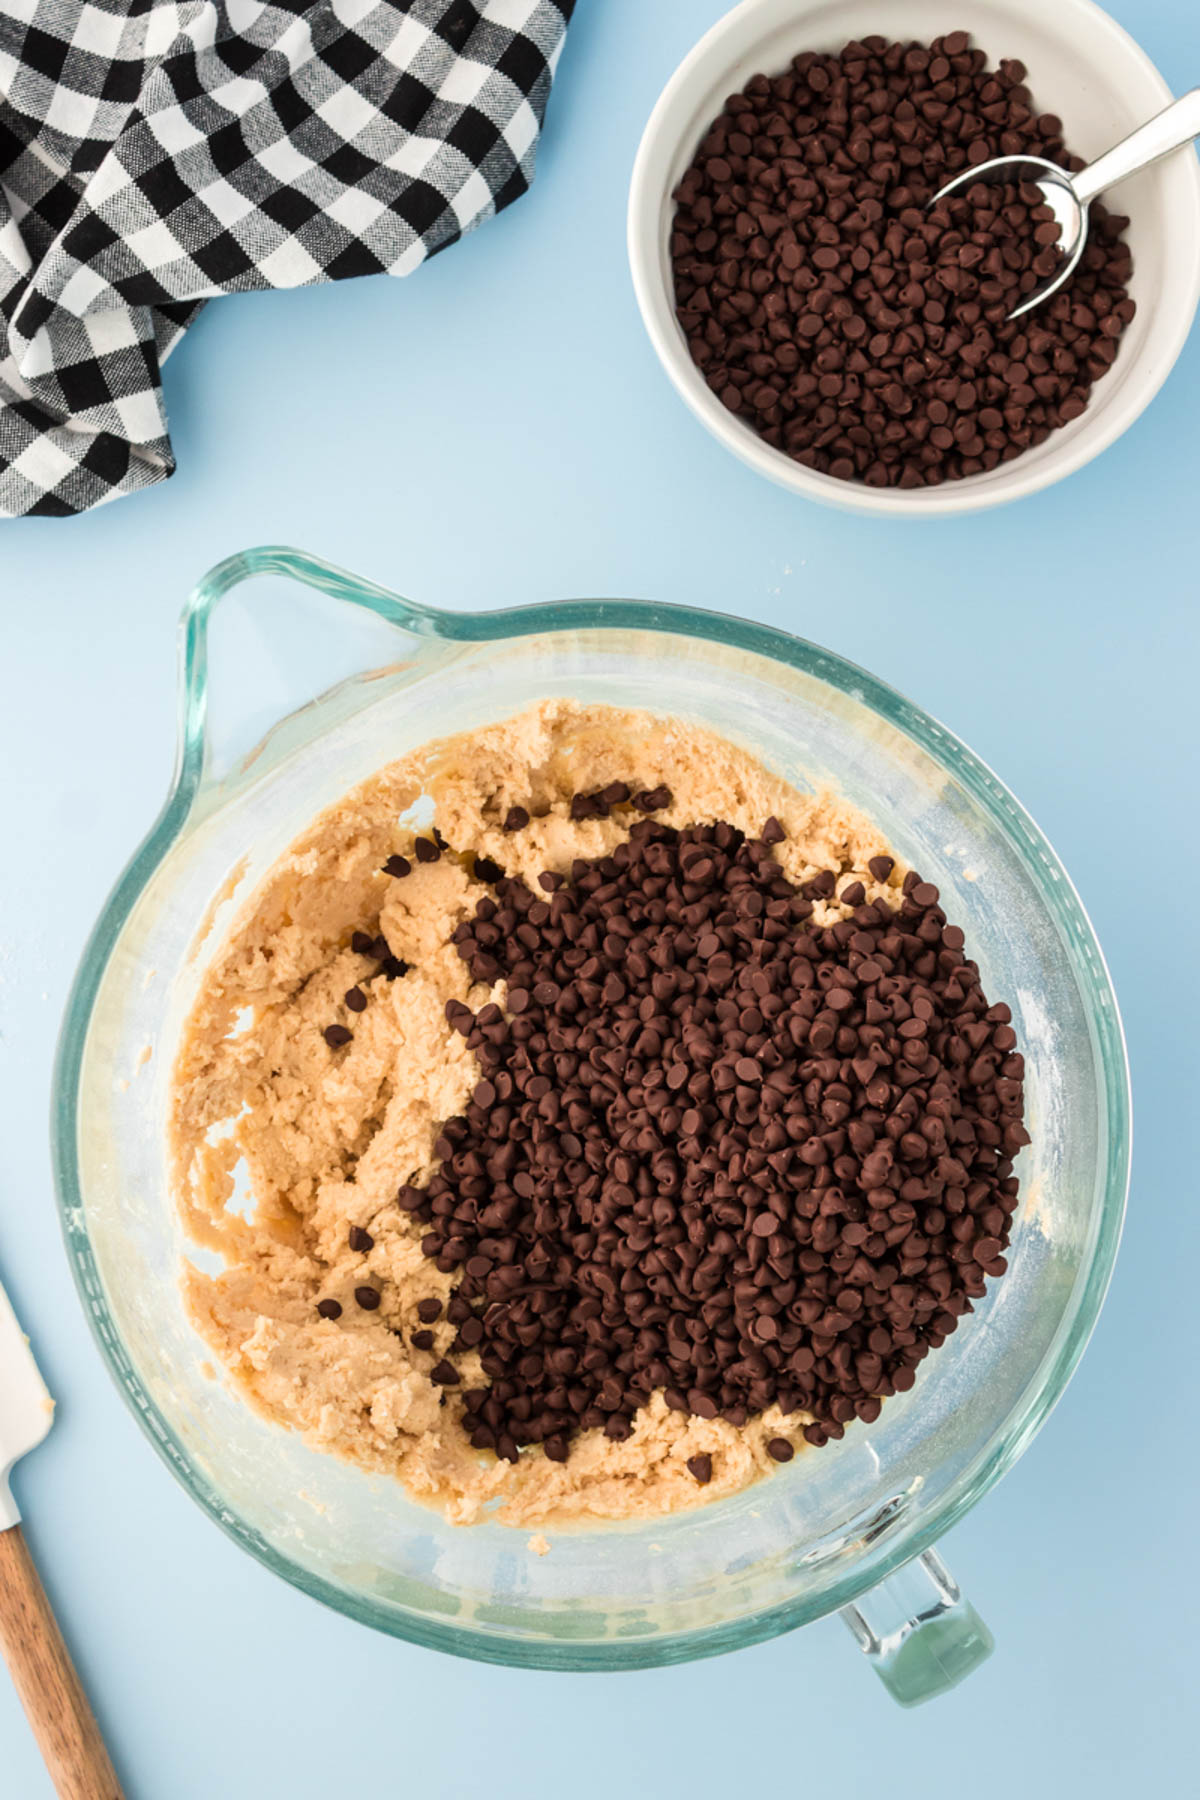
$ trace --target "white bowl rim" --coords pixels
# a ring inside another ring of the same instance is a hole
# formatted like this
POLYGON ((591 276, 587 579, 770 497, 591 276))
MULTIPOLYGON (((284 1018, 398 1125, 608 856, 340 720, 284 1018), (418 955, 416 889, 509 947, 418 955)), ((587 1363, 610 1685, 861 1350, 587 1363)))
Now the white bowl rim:
MULTIPOLYGON (((685 97, 698 68, 770 0, 740 0, 695 43, 666 83, 644 128, 633 166, 627 213, 627 247, 634 290, 644 326, 662 366, 681 398, 708 431, 740 460, 778 486, 841 511, 909 519, 959 515, 1010 504, 1064 480, 1104 452, 1139 418, 1162 388, 1189 336, 1200 300, 1200 159, 1190 150, 1177 153, 1187 163, 1192 213, 1187 291, 1191 301, 1179 308, 1170 332, 1156 345, 1143 382, 1130 384, 1093 431, 1067 440, 1059 458, 1010 481, 1001 491, 991 490, 992 472, 920 490, 877 489, 836 479, 796 464, 735 420, 705 385, 683 343, 658 268, 658 202, 653 165, 677 104, 685 97)), ((1134 38, 1093 0, 1054 0, 1056 15, 1076 16, 1081 30, 1109 40, 1112 53, 1133 63, 1167 106, 1175 96, 1165 77, 1134 38)))

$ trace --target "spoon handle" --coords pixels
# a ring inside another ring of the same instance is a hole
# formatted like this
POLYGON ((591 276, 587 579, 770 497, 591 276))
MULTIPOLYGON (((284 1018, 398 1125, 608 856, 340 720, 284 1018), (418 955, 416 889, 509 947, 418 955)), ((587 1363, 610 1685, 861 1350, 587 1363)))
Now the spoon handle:
POLYGON ((1164 157, 1200 135, 1200 88, 1195 88, 1173 103, 1072 178, 1072 183, 1078 200, 1084 208, 1103 191, 1164 157))

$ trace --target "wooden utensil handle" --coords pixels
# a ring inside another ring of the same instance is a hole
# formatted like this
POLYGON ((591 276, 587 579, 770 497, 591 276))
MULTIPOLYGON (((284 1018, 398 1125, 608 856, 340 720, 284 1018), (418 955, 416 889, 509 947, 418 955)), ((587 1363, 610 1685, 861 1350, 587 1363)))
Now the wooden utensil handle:
POLYGON ((0 1647, 61 1800, 124 1800, 101 1734, 75 1670, 19 1525, 0 1532, 0 1647))

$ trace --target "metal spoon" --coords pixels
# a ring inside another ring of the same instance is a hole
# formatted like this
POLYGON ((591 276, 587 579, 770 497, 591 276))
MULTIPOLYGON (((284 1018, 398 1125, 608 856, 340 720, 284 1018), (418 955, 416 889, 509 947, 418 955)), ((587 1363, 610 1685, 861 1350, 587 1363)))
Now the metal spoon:
POLYGON ((1200 135, 1200 87, 1178 99, 1083 170, 1074 174, 1043 158, 1027 156, 1005 156, 986 161, 955 176, 929 202, 930 208, 950 195, 979 182, 1027 182, 1037 186, 1059 225, 1063 264, 1052 277, 1023 300, 1007 317, 1013 320, 1045 302, 1069 281, 1083 256, 1088 237, 1090 203, 1104 190, 1158 161, 1200 135))

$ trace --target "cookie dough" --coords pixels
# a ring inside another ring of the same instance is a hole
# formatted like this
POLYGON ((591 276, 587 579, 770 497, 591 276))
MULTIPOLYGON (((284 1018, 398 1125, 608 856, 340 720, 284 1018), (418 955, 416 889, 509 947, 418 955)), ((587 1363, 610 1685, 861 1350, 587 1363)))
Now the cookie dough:
MULTIPOLYGON (((662 1515, 726 1496, 776 1467, 765 1445, 782 1434, 797 1441, 809 1415, 771 1410, 741 1427, 671 1411, 656 1393, 623 1443, 591 1430, 575 1440, 565 1464, 531 1448, 513 1465, 472 1448, 462 1427, 462 1399, 429 1379, 457 1332, 445 1319, 421 1320, 418 1302, 448 1299, 455 1283, 421 1253, 421 1228, 393 1203, 400 1183, 422 1184, 437 1166, 434 1143, 443 1121, 462 1111, 480 1075, 474 1055, 445 1021, 446 1000, 505 1005, 504 987, 474 987, 450 937, 488 890, 471 875, 474 851, 526 880, 608 852, 628 830, 628 819, 570 820, 571 796, 617 781, 670 788, 673 804, 658 817, 678 827, 724 819, 755 835, 774 814, 788 833, 776 855, 796 883, 825 868, 856 876, 872 899, 885 891, 867 870, 872 857, 894 854, 871 823, 830 793, 800 794, 735 745, 689 722, 550 699, 503 723, 428 746, 390 765, 317 818, 269 874, 208 971, 186 1029, 175 1072, 171 1132, 178 1200, 190 1238, 224 1259, 216 1277, 188 1263, 183 1284, 191 1318, 244 1397, 276 1423, 302 1432, 313 1445, 399 1479, 414 1499, 437 1506, 456 1524, 488 1518, 519 1527, 662 1515), (433 821, 453 851, 395 881, 381 867, 433 821), (393 980, 351 947, 353 933, 381 934, 409 971, 393 980), (353 1041, 334 1051, 322 1035, 330 1023, 350 1023, 353 1041), (686 1464, 702 1452, 711 1456, 712 1481, 700 1487, 686 1464), (502 823, 514 805, 533 815, 526 829, 505 834, 502 823), (381 1291, 381 1306, 366 1312, 353 1295, 365 1283, 381 1291), (349 1012, 343 996, 356 985, 368 996, 365 1010, 349 1012), (370 1250, 350 1248, 351 1227, 370 1234, 370 1250), (418 1351, 411 1336, 429 1330, 433 1347, 418 1351), (321 1300, 338 1302, 340 1317, 321 1317, 321 1300)), ((455 1356, 466 1386, 486 1382, 475 1354, 455 1356)), ((832 901, 817 905, 820 923, 844 916, 832 901)))

